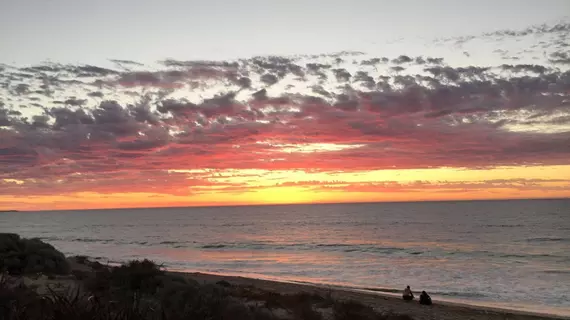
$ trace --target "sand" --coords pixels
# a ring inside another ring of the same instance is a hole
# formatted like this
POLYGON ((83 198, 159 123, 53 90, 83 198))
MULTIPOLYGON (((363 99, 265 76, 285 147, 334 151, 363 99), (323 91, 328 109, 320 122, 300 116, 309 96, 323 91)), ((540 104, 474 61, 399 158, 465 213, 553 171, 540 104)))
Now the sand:
POLYGON ((409 315, 418 320, 429 319, 450 320, 465 319, 480 320, 487 319, 491 320, 496 319, 507 320, 570 319, 570 317, 542 314, 485 307, 481 307, 454 303, 434 301, 434 305, 430 306, 419 305, 418 301, 405 302, 401 298, 374 292, 360 292, 331 286, 302 284, 272 281, 233 276, 229 276, 200 273, 173 272, 202 283, 214 283, 224 280, 235 286, 251 286, 263 290, 286 294, 290 294, 302 292, 315 293, 322 295, 331 294, 334 299, 345 300, 354 300, 373 307, 377 312, 390 312, 409 315))

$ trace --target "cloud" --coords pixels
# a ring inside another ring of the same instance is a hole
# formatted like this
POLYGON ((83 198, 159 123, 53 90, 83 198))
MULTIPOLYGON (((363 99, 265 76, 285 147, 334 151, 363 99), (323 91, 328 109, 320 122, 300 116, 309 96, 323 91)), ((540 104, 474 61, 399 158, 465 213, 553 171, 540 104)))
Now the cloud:
POLYGON ((311 190, 322 192, 367 192, 376 193, 380 192, 387 193, 409 193, 444 192, 467 193, 475 191, 485 191, 506 189, 515 190, 520 192, 531 191, 570 191, 570 180, 558 179, 491 179, 478 181, 462 182, 438 181, 434 182, 420 180, 404 183, 396 181, 386 181, 358 183, 341 181, 305 181, 282 184, 285 186, 301 186, 310 187, 311 190))
MULTIPOLYGON (((239 169, 248 170, 360 171, 397 168, 406 169, 447 167, 462 168, 570 164, 570 72, 562 61, 567 58, 564 51, 558 51, 540 64, 454 65, 441 58, 400 55, 390 63, 389 59, 353 53, 344 53, 289 57, 270 56, 232 61, 201 61, 163 60, 156 69, 125 61, 113 61, 128 67, 119 71, 91 65, 47 64, 21 68, 6 67, 1 71, 0 104, 0 180, 4 194, 53 194, 75 190, 109 192, 131 184, 135 190, 182 194, 219 186, 233 192, 245 186, 210 181, 208 176, 172 174, 173 170, 239 169), (184 187, 188 183, 195 186, 194 191, 184 187)), ((428 188, 432 185, 395 186, 385 184, 350 186, 355 190, 428 188)), ((566 32, 563 26, 531 30, 544 33, 566 32)), ((490 182, 471 187, 493 187, 490 182)), ((440 184, 453 189, 463 187, 440 184)))
POLYGON ((346 69, 334 69, 332 70, 338 82, 349 82, 352 76, 346 69))
POLYGON ((260 79, 263 83, 269 86, 276 84, 279 80, 275 75, 267 73, 268 74, 263 74, 260 79))
POLYGON ((471 35, 439 39, 440 42, 451 42, 461 46, 462 45, 475 40, 491 40, 499 42, 510 39, 514 39, 526 37, 529 38, 531 37, 543 39, 547 39, 549 41, 540 41, 539 43, 543 48, 554 47, 560 48, 564 46, 560 39, 567 39, 570 35, 570 21, 567 19, 554 25, 546 24, 534 25, 524 29, 520 30, 505 29, 488 32, 476 35, 471 35))
POLYGON ((500 66, 503 70, 515 72, 533 72, 542 74, 546 72, 548 69, 547 67, 540 65, 521 64, 513 65, 504 64, 500 66))
POLYGON ((392 60, 392 63, 396 64, 400 64, 409 63, 415 60, 405 55, 400 55, 400 56, 392 60))
POLYGON ((550 62, 556 64, 563 64, 570 65, 570 53, 561 51, 558 51, 553 53, 549 56, 551 57, 550 62))

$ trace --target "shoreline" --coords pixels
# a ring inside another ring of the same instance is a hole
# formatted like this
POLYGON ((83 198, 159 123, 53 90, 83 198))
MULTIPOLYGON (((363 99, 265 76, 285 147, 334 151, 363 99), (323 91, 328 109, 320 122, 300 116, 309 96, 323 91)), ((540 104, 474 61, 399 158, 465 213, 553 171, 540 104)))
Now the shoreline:
MULTIPOLYGON (((258 274, 222 273, 185 269, 180 269, 164 267, 165 272, 179 275, 207 283, 215 283, 223 280, 235 283, 239 285, 251 286, 281 293, 296 293, 303 289, 311 291, 317 290, 322 294, 330 291, 361 295, 367 300, 379 297, 397 303, 403 302, 401 298, 400 290, 393 288, 381 287, 377 288, 352 286, 348 284, 338 284, 322 282, 314 282, 298 280, 290 280, 258 274)), ((437 306, 447 308, 470 309, 476 312, 493 313, 511 316, 515 315, 521 317, 520 319, 565 319, 570 320, 570 308, 559 310, 555 307, 533 308, 523 307, 519 309, 497 303, 482 301, 467 301, 463 299, 443 298, 435 294, 428 292, 437 306), (549 309, 547 312, 538 309, 549 309)), ((106 261, 109 266, 120 266, 123 262, 112 262, 106 261)), ((411 304, 419 306, 416 298, 411 304)), ((408 311, 395 310, 394 312, 403 313, 408 311)), ((407 306, 411 305, 408 301, 403 303, 407 306)), ((415 290, 417 297, 421 291, 415 290)))
POLYGON ((417 319, 506 319, 528 320, 549 319, 570 319, 570 315, 563 314, 510 309, 505 307, 480 304, 473 304, 446 300, 434 299, 434 306, 421 306, 416 300, 409 302, 403 301, 399 295, 380 291, 335 285, 303 282, 264 279, 244 276, 182 270, 166 269, 166 272, 179 275, 206 284, 212 284, 222 281, 227 281, 233 285, 254 287, 258 289, 286 294, 293 294, 301 292, 309 292, 323 295, 330 294, 337 299, 344 300, 355 300, 368 305, 381 312, 392 312, 409 315, 417 319))
MULTIPOLYGON (((561 303, 560 307, 535 305, 526 301, 511 304, 512 308, 488 304, 484 305, 468 300, 464 303, 441 298, 436 294, 432 295, 433 306, 420 305, 417 297, 412 301, 404 301, 398 290, 367 286, 356 287, 346 283, 330 283, 324 279, 288 277, 290 270, 274 276, 252 273, 240 273, 228 268, 224 274, 199 270, 177 269, 146 259, 111 262, 104 258, 93 258, 83 255, 64 254, 51 245, 36 239, 21 238, 18 234, 0 233, 0 237, 3 247, 0 265, 2 270, 0 288, 5 291, 10 307, 7 311, 21 318, 44 319, 39 312, 48 301, 52 313, 64 312, 71 307, 77 312, 94 312, 101 315, 117 312, 132 312, 139 313, 138 319, 168 314, 173 315, 185 314, 197 319, 208 318, 215 314, 223 318, 239 310, 242 314, 236 320, 252 320, 262 315, 266 320, 380 320, 453 320, 458 319, 481 320, 508 320, 570 319, 570 309, 561 303), (32 318, 25 316, 28 311, 35 314, 32 318)), ((421 288, 413 288, 418 296, 421 288)), ((537 296, 540 291, 531 296, 537 296)))

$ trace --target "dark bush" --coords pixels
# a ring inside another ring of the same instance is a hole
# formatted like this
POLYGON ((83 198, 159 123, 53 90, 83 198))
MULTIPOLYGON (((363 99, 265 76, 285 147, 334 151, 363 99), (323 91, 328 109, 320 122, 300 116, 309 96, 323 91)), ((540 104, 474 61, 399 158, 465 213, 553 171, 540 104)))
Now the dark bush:
POLYGON ((139 292, 146 294, 155 294, 158 288, 162 285, 164 272, 160 268, 160 267, 153 262, 146 259, 142 261, 131 261, 125 265, 113 268, 110 274, 113 287, 114 286, 128 291, 139 292))
POLYGON ((8 272, 15 275, 24 274, 35 274, 39 273, 52 274, 68 274, 70 270, 69 265, 64 255, 49 244, 45 243, 38 239, 29 239, 21 238, 16 234, 8 234, 4 233, 0 235, 0 270, 8 272))
POLYGON ((372 320, 381 319, 377 313, 370 307, 362 304, 355 301, 338 301, 333 304, 333 315, 335 320, 372 320))
POLYGON ((77 280, 82 281, 88 279, 92 274, 91 272, 87 271, 77 270, 73 270, 71 273, 77 280))
POLYGON ((35 290, 24 286, 22 279, 13 275, 46 273, 51 280, 58 274, 69 273, 69 266, 64 256, 52 246, 37 239, 22 239, 16 234, 0 234, 0 271, 8 271, 11 276, 0 275, 0 320, 88 319, 93 320, 176 320, 190 319, 203 320, 278 320, 273 312, 288 312, 289 317, 298 320, 323 320, 318 308, 333 307, 333 320, 411 320, 407 316, 379 315, 371 308, 355 302, 338 302, 333 300, 330 294, 324 297, 314 293, 282 294, 261 290, 252 286, 247 287, 235 285, 223 280, 216 283, 204 285, 175 273, 165 273, 160 266, 149 260, 133 261, 118 267, 105 266, 81 256, 75 257, 75 261, 85 266, 73 271, 73 277, 83 285, 73 286, 76 291, 60 292, 50 291, 49 295, 38 295, 35 290))
POLYGON ((100 270, 94 272, 84 279, 83 284, 84 287, 87 291, 97 295, 106 295, 110 290, 112 285, 111 280, 111 272, 108 270, 100 270))
POLYGON ((215 283, 218 285, 224 287, 230 287, 232 286, 228 281, 222 280, 215 283))
POLYGON ((322 318, 321 314, 313 309, 313 306, 309 300, 305 300, 305 301, 300 302, 292 307, 292 311, 295 317, 295 319, 302 320, 322 320, 322 318))
POLYGON ((91 262, 87 265, 90 267, 94 270, 100 270, 107 269, 108 267, 104 265, 97 261, 93 261, 95 262, 91 262))
POLYGON ((89 261, 88 262, 88 258, 87 256, 79 255, 74 257, 78 264, 86 265, 89 261))

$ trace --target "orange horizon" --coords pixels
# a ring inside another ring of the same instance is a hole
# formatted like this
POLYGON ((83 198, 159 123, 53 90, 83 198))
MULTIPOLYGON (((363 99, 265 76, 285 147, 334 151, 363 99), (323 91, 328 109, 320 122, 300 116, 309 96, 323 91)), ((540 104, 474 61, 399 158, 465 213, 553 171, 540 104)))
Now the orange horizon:
POLYGON ((49 210, 76 210, 124 208, 201 207, 226 206, 349 203, 397 202, 491 200, 537 199, 570 198, 570 166, 534 166, 530 167, 500 167, 481 170, 450 168, 387 170, 336 173, 277 170, 233 170, 210 172, 187 170, 172 171, 178 180, 158 182, 150 189, 137 189, 136 185, 119 185, 112 188, 106 185, 99 189, 90 189, 80 181, 75 185, 55 185, 47 189, 26 187, 26 182, 12 181, 13 193, 0 196, 0 210, 40 211, 49 210), (24 196, 19 193, 29 192, 24 196), (58 193, 58 188, 64 188, 58 193))
POLYGON ((412 203, 435 202, 461 202, 506 201, 559 200, 570 200, 570 195, 558 197, 540 197, 532 198, 524 197, 518 198, 514 197, 510 198, 468 198, 446 199, 420 200, 402 200, 354 201, 328 202, 309 202, 287 203, 231 203, 193 204, 169 206, 152 206, 136 206, 114 207, 94 207, 78 208, 74 207, 62 209, 39 209, 35 210, 27 209, 11 209, 7 207, 0 207, 0 211, 34 212, 53 211, 86 211, 109 210, 149 209, 163 209, 186 208, 205 208, 228 207, 272 206, 307 205, 324 205, 347 204, 370 204, 393 203, 412 203))

